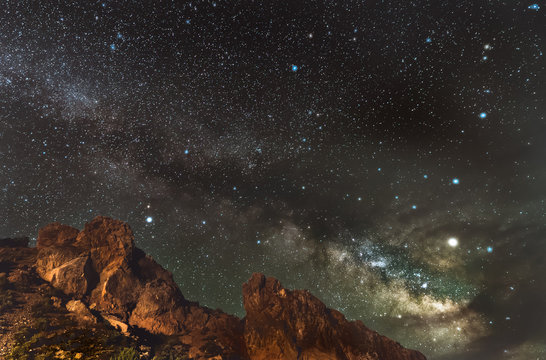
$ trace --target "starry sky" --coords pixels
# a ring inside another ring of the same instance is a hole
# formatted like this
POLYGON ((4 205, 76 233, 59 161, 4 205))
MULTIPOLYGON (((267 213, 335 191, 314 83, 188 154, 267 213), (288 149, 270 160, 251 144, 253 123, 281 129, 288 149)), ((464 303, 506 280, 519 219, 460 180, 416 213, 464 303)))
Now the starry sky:
POLYGON ((328 305, 434 360, 463 359, 546 359, 546 216, 545 212, 546 104, 546 2, 431 0, 195 1, 4 1, 0 1, 0 236, 36 236, 39 228, 55 220, 80 228, 97 214, 127 220, 135 231, 137 244, 173 273, 186 298, 244 317, 240 287, 254 271, 277 277, 287 287, 308 289, 328 305))

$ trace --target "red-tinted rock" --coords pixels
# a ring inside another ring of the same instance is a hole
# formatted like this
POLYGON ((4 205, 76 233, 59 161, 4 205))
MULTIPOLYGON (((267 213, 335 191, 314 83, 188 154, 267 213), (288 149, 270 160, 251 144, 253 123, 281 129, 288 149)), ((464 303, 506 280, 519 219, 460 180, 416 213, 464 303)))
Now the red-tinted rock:
POLYGON ((85 224, 84 229, 77 235, 76 242, 76 246, 83 249, 89 250, 94 269, 99 273, 112 262, 131 262, 134 248, 134 238, 133 233, 128 224, 121 221, 101 216, 97 216, 90 222, 85 224))
POLYGON ((73 259, 53 269, 45 274, 43 278, 51 283, 52 286, 63 291, 67 295, 73 296, 79 299, 85 296, 88 292, 92 277, 92 270, 90 266, 90 260, 88 256, 82 256, 73 259))
POLYGON ((244 336, 249 357, 253 360, 272 359, 328 359, 411 360, 425 360, 424 356, 416 351, 405 349, 399 344, 366 328, 361 322, 348 322, 340 312, 328 308, 319 300, 307 291, 297 290, 291 291, 282 287, 279 281, 273 278, 267 278, 261 274, 255 274, 243 287, 243 299, 246 312, 244 336))
POLYGON ((153 333, 158 334, 172 335, 181 332, 184 328, 183 322, 185 317, 184 304, 185 301, 178 287, 173 283, 167 282, 163 280, 155 280, 146 284, 139 298, 135 308, 129 320, 130 325, 145 329, 153 333))
POLYGON ((96 317, 92 314, 85 304, 79 300, 69 300, 66 305, 66 309, 70 312, 74 314, 79 321, 86 322, 96 323, 97 321, 96 317))
POLYGON ((73 245, 74 242, 79 232, 79 230, 72 227, 55 222, 47 225, 39 230, 37 241, 37 248, 41 248, 55 246, 60 246, 73 245))
POLYGON ((36 268, 39 275, 47 281, 51 281, 51 277, 46 275, 47 274, 54 269, 63 265, 71 261, 76 258, 81 256, 82 252, 81 250, 72 246, 66 246, 62 247, 56 246, 50 247, 42 247, 38 250, 38 254, 36 260, 36 268))
POLYGON ((130 315, 130 312, 136 304, 140 295, 143 286, 140 280, 134 274, 129 265, 125 262, 119 262, 109 264, 100 274, 98 283, 91 293, 90 303, 94 304, 95 309, 103 313, 115 315, 123 321, 127 322, 130 315))

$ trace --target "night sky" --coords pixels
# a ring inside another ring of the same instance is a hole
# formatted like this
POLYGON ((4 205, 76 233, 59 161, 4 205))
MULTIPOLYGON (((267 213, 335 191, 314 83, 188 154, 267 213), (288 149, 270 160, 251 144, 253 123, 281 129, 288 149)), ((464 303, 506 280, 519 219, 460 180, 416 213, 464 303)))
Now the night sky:
POLYGON ((244 317, 240 287, 254 271, 277 277, 287 287, 308 289, 328 305, 407 346, 421 351, 430 359, 546 359, 546 118, 546 2, 454 0, 226 1, 159 2, 145 1, 3 1, 0 5, 0 237, 29 235, 34 241, 39 228, 56 220, 79 228, 98 214, 126 220, 135 231, 137 244, 173 273, 186 298, 244 317))

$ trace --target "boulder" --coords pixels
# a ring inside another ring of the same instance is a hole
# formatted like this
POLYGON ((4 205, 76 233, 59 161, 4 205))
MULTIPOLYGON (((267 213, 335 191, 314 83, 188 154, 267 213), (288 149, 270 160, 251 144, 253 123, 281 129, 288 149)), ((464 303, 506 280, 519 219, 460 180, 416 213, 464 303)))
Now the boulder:
POLYGON ((114 262, 124 262, 131 263, 134 249, 134 235, 128 224, 124 222, 101 216, 97 216, 90 222, 85 224, 84 228, 77 236, 75 244, 78 247, 89 251, 94 269, 99 273, 110 264, 114 262))
POLYGON ((79 232, 79 230, 72 227, 55 222, 47 225, 39 230, 37 241, 37 248, 44 248, 55 246, 59 246, 63 247, 67 245, 73 245, 74 242, 79 232))
POLYGON ((172 335, 181 332, 184 328, 183 323, 185 316, 184 305, 185 301, 179 289, 174 282, 167 282, 161 279, 157 279, 146 284, 130 317, 129 321, 130 325, 145 329, 155 334, 159 334, 172 335))
POLYGON ((100 312, 115 315, 123 321, 128 321, 130 311, 134 308, 141 293, 142 285, 140 281, 134 274, 129 265, 125 262, 120 263, 112 263, 101 272, 99 276, 99 281, 96 287, 92 290, 91 294, 90 301, 95 304, 95 308, 100 312))
POLYGON ((73 259, 43 274, 42 278, 51 283, 52 286, 62 291, 68 295, 80 299, 86 295, 95 277, 90 265, 90 260, 88 256, 82 256, 73 259))
POLYGON ((118 318, 112 315, 104 315, 103 318, 113 327, 117 329, 125 335, 129 335, 130 333, 130 329, 129 325, 125 323, 118 318))
POLYGON ((72 313, 76 316, 78 320, 85 322, 89 322, 96 323, 97 319, 96 318, 82 301, 78 300, 71 300, 67 302, 66 307, 67 310, 72 313))
POLYGON ((60 247, 58 246, 53 246, 51 247, 43 247, 39 249, 36 259, 36 270, 39 275, 47 281, 51 281, 49 277, 48 279, 45 275, 54 269, 59 267, 81 256, 81 250, 71 246, 60 247))

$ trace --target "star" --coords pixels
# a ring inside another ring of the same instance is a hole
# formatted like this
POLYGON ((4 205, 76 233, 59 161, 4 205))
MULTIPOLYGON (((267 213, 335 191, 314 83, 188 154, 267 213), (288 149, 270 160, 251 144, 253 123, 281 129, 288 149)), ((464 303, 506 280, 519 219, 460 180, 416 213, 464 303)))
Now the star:
POLYGON ((487 117, 487 113, 485 112, 481 112, 479 115, 479 116, 481 119, 485 119, 487 117))
POLYGON ((457 247, 459 243, 458 239, 453 237, 449 238, 447 242, 450 247, 457 247))
POLYGON ((149 215, 146 219, 147 224, 148 223, 152 223, 153 222, 153 218, 150 216, 149 215))

